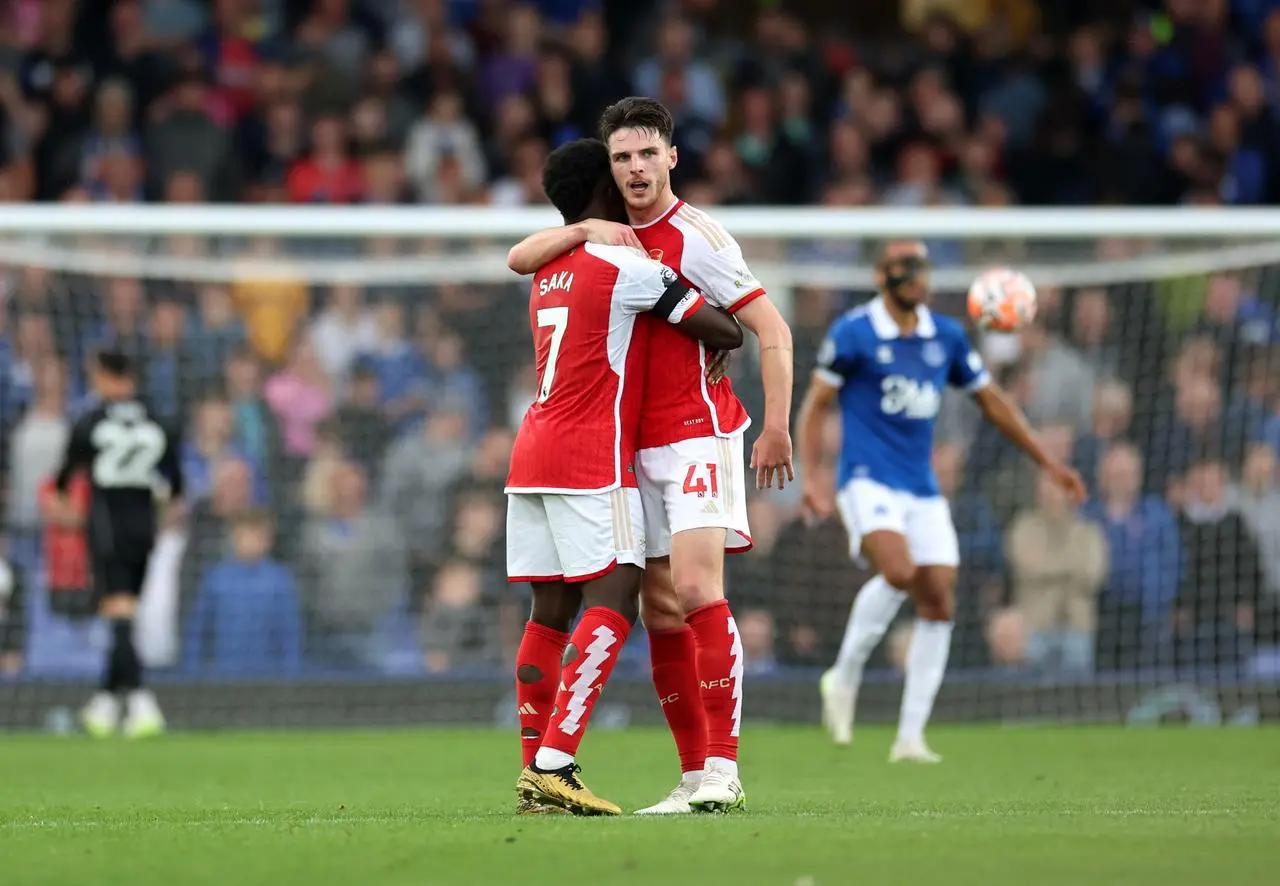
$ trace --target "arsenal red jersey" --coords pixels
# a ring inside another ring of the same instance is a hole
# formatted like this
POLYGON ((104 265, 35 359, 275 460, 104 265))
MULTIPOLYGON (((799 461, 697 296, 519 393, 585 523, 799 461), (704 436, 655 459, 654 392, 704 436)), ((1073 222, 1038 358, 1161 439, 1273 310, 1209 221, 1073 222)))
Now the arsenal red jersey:
MULTIPOLYGON (((638 444, 639 450, 712 435, 726 437, 742 432, 751 421, 727 378, 708 386, 705 376, 707 352, 703 344, 680 334, 666 324, 646 323, 651 326, 643 405, 638 444)), ((679 200, 662 217, 634 230, 651 257, 673 269, 687 285, 700 291, 710 303, 734 313, 766 292, 750 271, 734 238, 708 215, 679 200)))
POLYGON ((535 274, 530 299, 530 320, 534 341, 539 390, 516 435, 506 487, 507 492, 579 494, 599 493, 637 484, 631 466, 636 446, 644 379, 646 327, 637 324, 637 314, 653 309, 670 289, 681 297, 665 322, 653 324, 664 328, 694 313, 704 302, 697 292, 688 291, 672 270, 625 247, 587 243, 553 260, 535 274))

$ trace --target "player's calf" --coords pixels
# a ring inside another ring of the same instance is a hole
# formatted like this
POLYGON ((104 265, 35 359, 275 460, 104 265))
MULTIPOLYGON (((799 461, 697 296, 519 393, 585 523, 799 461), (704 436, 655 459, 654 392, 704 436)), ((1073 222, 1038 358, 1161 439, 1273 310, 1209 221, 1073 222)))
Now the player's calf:
POLYGON ((119 593, 103 597, 98 611, 111 625, 111 642, 104 665, 101 688, 82 712, 82 722, 87 732, 96 737, 111 735, 122 725, 125 735, 132 738, 150 737, 165 731, 165 720, 154 695, 143 687, 143 667, 133 639, 134 624, 137 605, 135 594, 119 593), (121 725, 121 697, 125 702, 121 725))
MULTIPOLYGON (((707 719, 701 696, 696 661, 697 650, 693 631, 687 624, 673 585, 669 558, 648 561, 641 592, 641 615, 649 638, 652 678, 660 705, 676 744, 681 767, 682 781, 662 804, 664 813, 689 811, 687 800, 701 779, 707 753, 707 719)), ((641 812, 657 811, 655 806, 641 812)))
MULTIPOLYGON (((515 679, 523 766, 530 765, 540 745, 550 718, 559 680, 562 656, 569 641, 569 630, 582 602, 581 588, 563 581, 533 582, 531 614, 523 634, 516 660, 515 679)), ((517 810, 525 814, 529 811, 526 804, 517 810)))
POLYGON ((617 815, 621 810, 614 804, 595 796, 580 780, 575 757, 595 705, 614 668, 637 612, 641 569, 632 565, 619 565, 603 577, 584 583, 581 596, 587 607, 573 632, 565 649, 554 711, 542 742, 532 761, 522 773, 516 789, 519 794, 559 806, 578 815, 617 815))
POLYGON ((905 668, 906 677, 898 733, 891 759, 921 762, 938 762, 939 758, 924 743, 924 732, 944 675, 950 647, 954 609, 955 568, 950 566, 931 565, 919 567, 914 599, 917 615, 907 653, 905 668))

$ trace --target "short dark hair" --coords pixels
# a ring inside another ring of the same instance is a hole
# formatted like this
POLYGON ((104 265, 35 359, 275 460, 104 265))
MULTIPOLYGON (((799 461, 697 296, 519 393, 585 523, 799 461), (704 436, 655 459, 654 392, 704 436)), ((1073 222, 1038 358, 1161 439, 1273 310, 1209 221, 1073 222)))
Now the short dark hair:
POLYGON ((576 222, 586 217, 589 209, 604 182, 613 187, 608 151, 603 142, 597 139, 579 139, 567 143, 553 151, 547 158, 542 177, 543 189, 547 197, 568 223, 576 222))
POLYGON ((95 355, 96 366, 102 373, 118 378, 132 378, 134 373, 133 361, 130 356, 118 348, 110 347, 98 350, 95 355))
POLYGON ((671 145, 674 129, 674 121, 671 113, 661 102, 647 97, 633 96, 622 99, 606 108, 601 117, 599 125, 600 138, 607 144, 611 136, 620 129, 633 128, 653 132, 671 145))

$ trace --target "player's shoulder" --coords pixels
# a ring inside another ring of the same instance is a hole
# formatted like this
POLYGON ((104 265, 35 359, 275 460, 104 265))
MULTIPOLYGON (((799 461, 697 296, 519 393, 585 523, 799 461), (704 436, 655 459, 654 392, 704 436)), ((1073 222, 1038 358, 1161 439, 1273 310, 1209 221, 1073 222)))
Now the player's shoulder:
POLYGON ((683 234, 686 252, 691 246, 696 250, 702 248, 711 252, 721 252, 727 249, 738 249, 737 242, 724 226, 708 213, 683 201, 679 201, 668 217, 668 221, 683 234))
POLYGON ((647 279, 653 277, 665 277, 669 276, 671 280, 675 280, 675 273, 657 261, 632 247, 620 245, 599 244, 587 242, 584 246, 585 253, 615 268, 629 279, 647 279))
POLYGON ((939 339, 950 342, 963 342, 968 340, 968 334, 964 324, 958 318, 930 311, 930 316, 934 324, 936 335, 939 339))
POLYGON ((868 306, 864 304, 847 310, 837 317, 831 324, 830 333, 833 337, 848 338, 864 336, 872 333, 873 329, 868 306))

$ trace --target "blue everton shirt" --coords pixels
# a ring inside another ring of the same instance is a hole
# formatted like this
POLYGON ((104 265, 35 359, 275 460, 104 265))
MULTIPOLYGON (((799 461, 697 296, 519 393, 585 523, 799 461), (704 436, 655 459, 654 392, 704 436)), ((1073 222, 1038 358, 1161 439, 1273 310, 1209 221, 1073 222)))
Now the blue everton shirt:
POLYGON ((974 392, 991 381, 980 357, 971 347, 962 325, 952 318, 933 315, 925 306, 917 307, 918 322, 914 334, 904 337, 880 296, 836 319, 818 353, 817 377, 838 388, 842 418, 842 449, 837 479, 841 488, 852 479, 867 478, 888 487, 925 498, 940 495, 931 462, 934 428, 946 385, 974 392))

